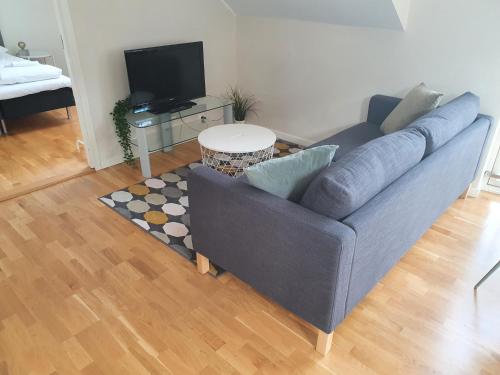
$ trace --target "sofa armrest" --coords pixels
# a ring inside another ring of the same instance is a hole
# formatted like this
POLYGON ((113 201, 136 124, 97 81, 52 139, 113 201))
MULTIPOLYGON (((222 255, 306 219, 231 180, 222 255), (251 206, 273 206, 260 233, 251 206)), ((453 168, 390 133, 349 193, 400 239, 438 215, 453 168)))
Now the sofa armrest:
POLYGON ((381 95, 375 95, 370 99, 367 120, 367 122, 380 126, 388 116, 395 108, 401 100, 400 98, 393 97, 381 95))
POLYGON ((328 333, 344 319, 347 294, 355 243, 355 234, 353 230, 340 222, 315 213, 299 205, 252 187, 240 179, 236 180, 205 167, 198 167, 190 174, 188 183, 190 200, 191 222, 194 249, 305 320, 328 333))

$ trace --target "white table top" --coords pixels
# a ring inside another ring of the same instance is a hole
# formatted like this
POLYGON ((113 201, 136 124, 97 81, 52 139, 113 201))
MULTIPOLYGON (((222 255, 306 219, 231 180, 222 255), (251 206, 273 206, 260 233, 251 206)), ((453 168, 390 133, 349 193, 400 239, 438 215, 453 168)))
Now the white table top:
POLYGON ((242 153, 259 151, 273 146, 276 141, 276 135, 270 130, 260 126, 248 124, 228 124, 216 126, 203 130, 198 137, 198 142, 204 147, 214 151, 226 153, 242 153))

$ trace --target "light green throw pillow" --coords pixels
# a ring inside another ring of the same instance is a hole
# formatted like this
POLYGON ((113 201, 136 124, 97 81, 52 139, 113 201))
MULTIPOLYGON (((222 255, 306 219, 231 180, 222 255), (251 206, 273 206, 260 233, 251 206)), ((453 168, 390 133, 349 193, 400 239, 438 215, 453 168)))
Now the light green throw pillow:
POLYGON ((334 145, 326 145, 304 150, 299 152, 285 157, 272 159, 244 169, 250 185, 280 197, 293 201, 299 201, 305 191, 310 183, 316 176, 319 172, 330 165, 332 161, 338 146, 334 145))
POLYGON ((422 83, 409 92, 389 115, 381 125, 380 129, 385 135, 405 128, 420 117, 436 108, 439 104, 444 94, 428 89, 424 83, 422 83))

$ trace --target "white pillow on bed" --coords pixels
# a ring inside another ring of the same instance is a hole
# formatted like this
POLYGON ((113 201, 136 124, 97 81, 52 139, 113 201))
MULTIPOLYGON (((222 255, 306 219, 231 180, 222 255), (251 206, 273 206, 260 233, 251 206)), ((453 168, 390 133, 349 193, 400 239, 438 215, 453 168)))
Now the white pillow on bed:
POLYGON ((2 46, 0 46, 0 54, 3 53, 7 53, 8 51, 8 49, 2 46))

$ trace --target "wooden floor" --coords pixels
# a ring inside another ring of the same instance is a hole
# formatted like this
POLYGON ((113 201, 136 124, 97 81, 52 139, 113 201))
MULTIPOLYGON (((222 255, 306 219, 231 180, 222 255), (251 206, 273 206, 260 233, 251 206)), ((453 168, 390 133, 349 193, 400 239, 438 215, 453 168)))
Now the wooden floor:
POLYGON ((16 195, 35 190, 40 187, 56 182, 81 173, 88 170, 88 166, 84 148, 77 152, 76 147, 76 139, 82 139, 76 109, 72 107, 72 120, 67 119, 66 109, 62 109, 41 113, 15 120, 7 120, 9 136, 0 136, 0 202, 16 195))
MULTIPOLYGON (((472 286, 498 260, 500 253, 500 197, 484 193, 479 198, 457 201, 336 330, 331 354, 323 357, 313 350, 315 331, 228 273, 218 279, 197 274, 195 266, 97 201, 97 197, 140 180, 140 171, 121 165, 76 179, 0 204, 0 374, 244 374, 500 374, 500 273, 493 275, 474 295, 472 286)), ((169 170, 200 158, 196 144, 186 144, 167 154, 157 153, 153 158, 153 173, 169 170)))

